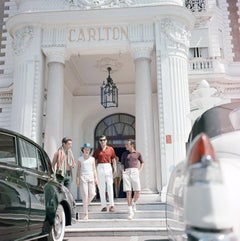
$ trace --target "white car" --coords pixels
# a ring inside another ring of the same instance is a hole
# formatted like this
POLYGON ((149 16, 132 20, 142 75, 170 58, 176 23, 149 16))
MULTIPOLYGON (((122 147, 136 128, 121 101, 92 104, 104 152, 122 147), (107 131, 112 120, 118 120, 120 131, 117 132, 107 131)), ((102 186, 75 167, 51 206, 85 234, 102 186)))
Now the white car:
POLYGON ((187 145, 187 154, 186 160, 179 162, 174 169, 170 178, 167 191, 166 208, 166 222, 169 239, 181 241, 185 240, 192 241, 240 241, 240 103, 231 103, 211 108, 197 119, 192 128, 187 145))

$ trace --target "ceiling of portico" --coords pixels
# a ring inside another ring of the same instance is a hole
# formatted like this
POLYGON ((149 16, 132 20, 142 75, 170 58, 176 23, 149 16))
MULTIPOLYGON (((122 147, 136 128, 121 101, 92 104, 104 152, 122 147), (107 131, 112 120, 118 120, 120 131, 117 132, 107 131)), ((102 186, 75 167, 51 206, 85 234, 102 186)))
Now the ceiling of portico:
MULTIPOLYGON (((119 90, 119 94, 131 94, 135 93, 135 64, 133 59, 130 53, 118 54, 94 55, 72 55, 66 63, 65 66, 65 83, 67 87, 71 92, 75 96, 95 96, 100 94, 100 87, 104 81, 108 76, 107 66, 112 68, 111 75, 112 79, 117 86, 119 90)), ((153 92, 156 92, 156 80, 155 55, 153 55, 151 63, 151 72, 152 84, 153 92)))

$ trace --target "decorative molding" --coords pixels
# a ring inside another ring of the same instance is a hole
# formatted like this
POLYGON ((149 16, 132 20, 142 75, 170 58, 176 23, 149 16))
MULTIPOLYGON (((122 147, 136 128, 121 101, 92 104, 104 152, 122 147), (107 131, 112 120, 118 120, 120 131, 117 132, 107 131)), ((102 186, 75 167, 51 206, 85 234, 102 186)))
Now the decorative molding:
POLYGON ((67 0, 27 0, 17 0, 18 12, 18 13, 29 12, 34 12, 54 10, 64 10, 69 9, 69 1, 67 0))
POLYGON ((206 11, 206 0, 197 0, 199 1, 193 0, 185 0, 185 4, 186 8, 192 11, 193 12, 202 12, 206 11))
POLYGON ((118 59, 114 59, 109 57, 106 57, 96 60, 97 64, 93 66, 97 69, 102 72, 107 72, 107 68, 110 67, 111 67, 112 70, 110 71, 113 73, 117 71, 121 70, 121 69, 123 65, 118 59))
POLYGON ((34 67, 34 73, 35 71, 34 78, 33 96, 32 109, 32 121, 31 138, 36 141, 37 141, 37 133, 39 126, 39 121, 41 124, 41 120, 40 122, 38 114, 39 102, 38 104, 39 95, 41 95, 39 86, 41 81, 40 76, 40 62, 39 60, 35 60, 34 67))
POLYGON ((171 50, 177 50, 175 49, 181 50, 185 53, 187 53, 189 49, 190 43, 190 32, 186 27, 186 26, 169 18, 166 18, 161 21, 159 26, 160 28, 160 34, 161 42, 162 42, 160 46, 163 51, 166 50, 170 51, 171 50))
POLYGON ((28 49, 31 44, 33 37, 33 27, 31 26, 27 26, 23 28, 18 30, 14 33, 13 38, 12 44, 13 50, 15 54, 15 55, 19 55, 23 53, 28 49))
POLYGON ((158 83, 157 86, 158 92, 157 90, 158 96, 158 103, 159 129, 159 138, 161 153, 161 159, 164 160, 165 160, 166 151, 165 132, 164 113, 163 95, 162 76, 161 59, 161 55, 160 51, 157 51, 156 56, 157 60, 156 58, 157 64, 156 62, 157 72, 157 79, 158 83))
POLYGON ((155 38, 154 33, 154 27, 153 23, 145 23, 143 24, 130 24, 129 27, 129 40, 132 42, 150 42, 154 41, 155 38))
POLYGON ((118 7, 127 7, 132 5, 134 1, 130 0, 92 0, 94 1, 86 0, 67 0, 69 3, 71 8, 89 9, 109 8, 118 7))
POLYGON ((43 30, 42 45, 42 47, 64 47, 66 46, 67 32, 66 28, 61 26, 53 28, 48 28, 43 30))
MULTIPOLYGON (((240 80, 238 81, 223 80, 215 81, 208 80, 209 83, 211 87, 217 90, 213 95, 215 97, 226 98, 230 96, 235 96, 239 95, 240 98, 240 80)), ((192 81, 190 82, 189 83, 189 88, 190 94, 194 92, 197 88, 199 84, 200 83, 196 81, 192 81)))
POLYGON ((238 95, 240 98, 240 82, 230 81, 231 80, 226 81, 227 80, 223 81, 216 81, 212 82, 212 86, 217 89, 215 96, 221 97, 234 96, 238 95))

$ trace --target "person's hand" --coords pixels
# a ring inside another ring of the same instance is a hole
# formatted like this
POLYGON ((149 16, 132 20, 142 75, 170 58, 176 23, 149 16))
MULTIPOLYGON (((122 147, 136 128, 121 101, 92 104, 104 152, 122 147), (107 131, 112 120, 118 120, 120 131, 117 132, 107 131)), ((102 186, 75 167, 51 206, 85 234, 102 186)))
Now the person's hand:
POLYGON ((78 176, 76 179, 76 185, 79 186, 80 186, 80 178, 78 176))
POLYGON ((113 178, 116 178, 117 174, 117 171, 115 169, 113 172, 113 178))

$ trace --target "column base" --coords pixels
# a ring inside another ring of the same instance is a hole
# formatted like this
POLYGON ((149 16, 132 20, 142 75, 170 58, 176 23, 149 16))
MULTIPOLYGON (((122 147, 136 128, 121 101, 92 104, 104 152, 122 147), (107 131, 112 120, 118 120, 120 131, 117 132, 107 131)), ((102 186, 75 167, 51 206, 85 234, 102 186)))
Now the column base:
POLYGON ((161 195, 161 202, 166 202, 167 188, 167 186, 163 186, 161 192, 160 197, 161 195))

